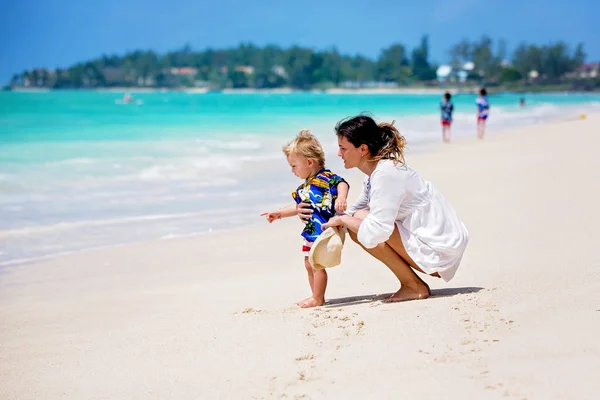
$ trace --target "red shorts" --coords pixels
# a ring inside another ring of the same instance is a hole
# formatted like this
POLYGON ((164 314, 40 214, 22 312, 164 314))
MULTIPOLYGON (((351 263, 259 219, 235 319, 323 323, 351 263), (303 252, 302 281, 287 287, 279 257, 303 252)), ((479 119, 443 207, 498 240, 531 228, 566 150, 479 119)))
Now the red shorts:
POLYGON ((449 120, 441 120, 441 125, 444 126, 451 126, 451 121, 449 120))
POLYGON ((308 256, 311 248, 313 244, 313 242, 310 242, 306 240, 304 240, 302 247, 302 253, 306 256, 308 256))
POLYGON ((478 116, 477 119, 478 123, 480 121, 485 121, 487 120, 487 116, 478 116))

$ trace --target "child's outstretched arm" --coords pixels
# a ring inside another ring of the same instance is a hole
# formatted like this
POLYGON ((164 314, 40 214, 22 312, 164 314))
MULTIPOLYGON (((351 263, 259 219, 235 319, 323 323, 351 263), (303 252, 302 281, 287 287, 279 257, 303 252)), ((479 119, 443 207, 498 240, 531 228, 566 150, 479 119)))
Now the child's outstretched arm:
POLYGON ((347 208, 347 198, 349 190, 349 186, 344 180, 337 185, 338 195, 336 201, 335 208, 336 212, 341 213, 345 212, 347 208))
POLYGON ((260 214, 260 216, 265 216, 268 222, 271 223, 276 220, 283 218, 294 216, 298 215, 297 211, 296 204, 292 204, 275 211, 265 212, 260 214))

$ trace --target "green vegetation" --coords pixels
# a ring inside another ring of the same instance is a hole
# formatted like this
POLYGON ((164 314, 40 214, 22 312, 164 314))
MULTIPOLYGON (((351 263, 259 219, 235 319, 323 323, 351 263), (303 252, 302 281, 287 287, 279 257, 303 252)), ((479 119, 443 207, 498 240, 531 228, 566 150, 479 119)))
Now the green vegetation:
MULTIPOLYGON (((320 51, 296 46, 286 49, 271 45, 260 48, 249 43, 230 49, 207 49, 203 51, 193 51, 190 46, 161 55, 151 51, 134 51, 121 56, 105 55, 97 59, 76 64, 66 69, 33 69, 14 75, 10 87, 73 88, 126 87, 167 88, 200 87, 211 89, 238 88, 268 89, 284 87, 303 90, 310 89, 417 86, 431 87, 439 84, 436 79, 436 67, 429 60, 429 44, 427 36, 423 36, 420 45, 409 52, 402 44, 395 44, 382 50, 376 61, 359 55, 342 55, 334 48, 320 51)), ((600 88, 598 78, 581 79, 588 76, 582 70, 585 54, 581 43, 571 55, 567 45, 561 42, 545 46, 521 44, 509 58, 503 40, 496 47, 489 37, 484 36, 476 41, 463 40, 450 48, 450 64, 456 72, 468 62, 475 64, 462 86, 481 85, 520 88, 562 87, 588 91, 600 88)), ((449 76, 449 82, 457 80, 456 74, 449 76)))

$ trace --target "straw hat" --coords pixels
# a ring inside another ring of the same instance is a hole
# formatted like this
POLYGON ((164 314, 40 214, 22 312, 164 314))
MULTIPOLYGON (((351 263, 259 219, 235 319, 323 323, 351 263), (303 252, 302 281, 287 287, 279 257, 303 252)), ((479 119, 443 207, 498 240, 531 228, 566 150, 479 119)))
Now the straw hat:
POLYGON ((323 269, 339 265, 341 262, 341 254, 345 239, 346 233, 345 228, 338 229, 333 227, 329 227, 318 236, 311 248, 309 254, 309 261, 314 269, 323 269))

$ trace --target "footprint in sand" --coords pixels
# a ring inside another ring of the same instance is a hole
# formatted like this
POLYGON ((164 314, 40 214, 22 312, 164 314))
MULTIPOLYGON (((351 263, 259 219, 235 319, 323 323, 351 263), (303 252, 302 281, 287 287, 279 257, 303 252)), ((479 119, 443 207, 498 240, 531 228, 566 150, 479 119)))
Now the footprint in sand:
POLYGON ((263 310, 251 308, 247 308, 239 312, 234 313, 234 315, 247 314, 252 314, 259 313, 263 312, 263 310))
MULTIPOLYGON (((347 337, 359 335, 364 328, 365 322, 361 320, 356 320, 360 313, 354 312, 351 314, 345 314, 343 308, 339 308, 337 309, 332 309, 316 310, 310 314, 313 318, 312 325, 314 328, 327 329, 333 324, 337 329, 341 330, 341 335, 337 337, 333 338, 333 340, 343 340, 347 337)), ((305 335, 308 337, 315 336, 310 332, 305 335)), ((336 350, 342 346, 337 345, 336 350)))
POLYGON ((313 360, 317 357, 316 356, 315 354, 308 354, 296 358, 296 361, 300 361, 313 360))
POLYGON ((312 323, 312 325, 314 328, 318 328, 326 325, 326 322, 322 321, 324 322, 318 322, 316 321, 312 323))

